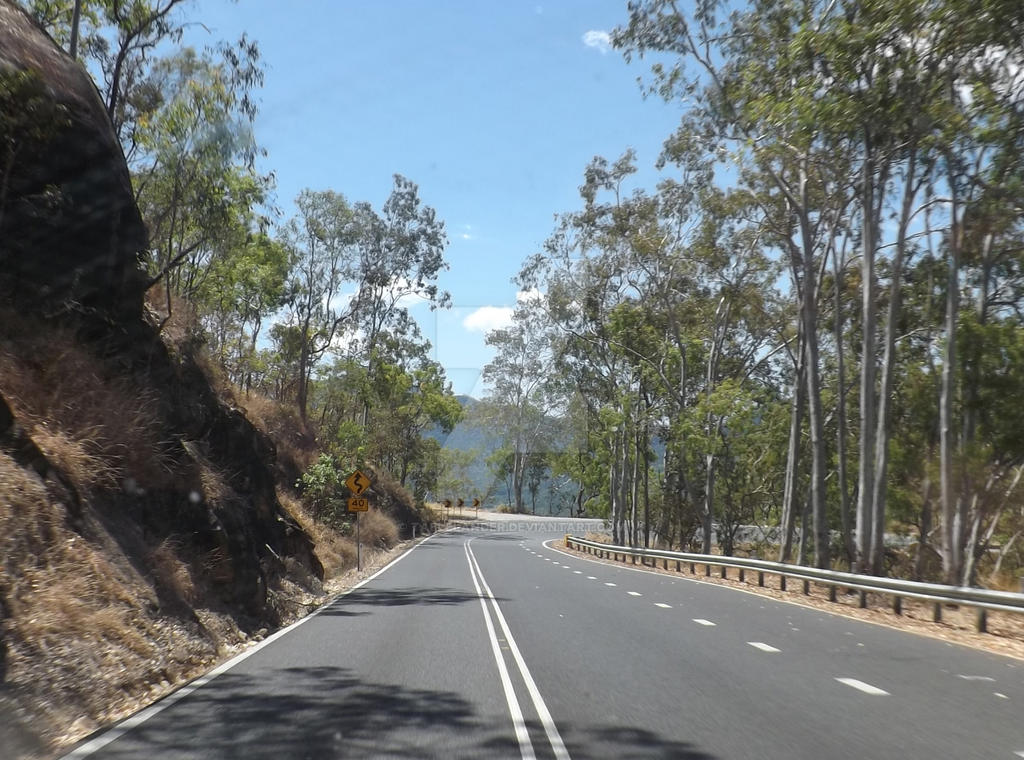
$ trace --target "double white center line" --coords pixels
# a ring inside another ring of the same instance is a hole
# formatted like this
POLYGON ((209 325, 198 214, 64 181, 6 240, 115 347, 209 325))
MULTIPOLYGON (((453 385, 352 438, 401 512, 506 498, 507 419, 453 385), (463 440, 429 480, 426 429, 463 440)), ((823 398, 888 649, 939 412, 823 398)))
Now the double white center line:
POLYGON ((523 760, 534 760, 536 756, 516 693, 497 639, 491 617, 493 615, 501 629, 549 742, 556 760, 570 760, 570 756, 564 745, 557 728, 512 634, 501 610, 485 579, 470 545, 473 539, 469 539, 464 546, 474 586, 479 596, 491 645, 512 719, 523 760))

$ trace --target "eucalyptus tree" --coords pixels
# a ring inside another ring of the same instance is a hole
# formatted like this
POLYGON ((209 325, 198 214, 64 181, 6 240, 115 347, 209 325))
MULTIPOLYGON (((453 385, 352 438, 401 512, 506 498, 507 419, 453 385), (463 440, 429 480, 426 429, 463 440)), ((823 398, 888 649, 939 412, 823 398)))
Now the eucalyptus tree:
MULTIPOLYGON (((180 12, 189 5, 188 0, 81 0, 79 53, 84 63, 94 74, 109 117, 129 159, 134 156, 137 143, 137 131, 146 119, 155 95, 148 80, 153 66, 162 60, 160 53, 167 45, 180 43, 187 22, 180 12)), ((22 6, 62 45, 70 45, 76 1, 72 0, 22 0, 22 6)))
POLYGON ((289 248, 265 234, 254 233, 228 247, 210 263, 208 273, 202 280, 196 295, 197 304, 210 337, 210 347, 235 383, 247 391, 253 387, 253 376, 260 361, 259 342, 265 321, 272 318, 285 304, 288 294, 286 287, 292 264, 289 248))
POLYGON ((249 87, 236 81, 231 66, 207 51, 200 53, 188 48, 157 63, 148 80, 160 98, 137 131, 139 152, 134 163, 136 194, 153 243, 150 257, 151 285, 164 280, 169 297, 171 291, 194 300, 213 262, 231 248, 244 246, 248 238, 262 225, 259 208, 266 200, 270 180, 255 171, 253 163, 258 151, 251 129, 251 115, 239 110, 249 87))
POLYGON ((630 4, 630 22, 614 32, 613 40, 629 57, 654 53, 677 56, 670 66, 654 63, 650 90, 669 100, 687 100, 692 115, 682 129, 696 129, 719 143, 716 152, 728 156, 730 150, 760 178, 767 215, 789 219, 777 241, 790 264, 792 285, 800 304, 803 370, 807 393, 811 446, 811 501, 814 524, 815 563, 822 567, 830 565, 829 526, 825 500, 827 465, 818 326, 819 276, 830 228, 845 205, 841 188, 827 170, 830 159, 808 106, 818 95, 823 81, 813 65, 813 51, 801 45, 800 32, 816 20, 824 3, 785 4, 765 0, 728 15, 720 2, 700 3, 686 16, 672 0, 649 0, 630 4))
MULTIPOLYGON (((354 272, 356 292, 352 302, 352 309, 360 332, 359 347, 365 358, 368 374, 374 375, 378 339, 386 328, 400 334, 418 335, 418 327, 407 311, 411 303, 426 302, 432 309, 449 307, 450 295, 437 286, 437 276, 449 267, 443 255, 447 244, 443 222, 432 207, 421 204, 417 184, 396 173, 392 192, 379 213, 367 202, 356 203, 353 209, 356 259, 354 272)), ((364 406, 364 421, 369 408, 364 406)))
POLYGON ((333 191, 313 191, 308 189, 302 191, 296 200, 297 215, 287 223, 282 232, 282 242, 287 245, 295 262, 289 280, 289 300, 285 323, 277 329, 279 335, 291 334, 295 350, 295 400, 300 417, 306 421, 310 381, 316 364, 346 330, 354 331, 354 311, 351 297, 344 292, 345 285, 358 278, 357 230, 354 211, 344 196, 333 191))
POLYGON ((511 505, 518 514, 524 511, 524 498, 528 466, 540 455, 546 455, 555 443, 549 437, 548 416, 556 409, 551 389, 551 377, 554 371, 553 336, 544 320, 537 298, 518 303, 510 326, 490 331, 485 341, 495 349, 495 357, 483 367, 483 378, 491 387, 482 412, 489 428, 497 433, 501 455, 500 464, 508 478, 511 505))

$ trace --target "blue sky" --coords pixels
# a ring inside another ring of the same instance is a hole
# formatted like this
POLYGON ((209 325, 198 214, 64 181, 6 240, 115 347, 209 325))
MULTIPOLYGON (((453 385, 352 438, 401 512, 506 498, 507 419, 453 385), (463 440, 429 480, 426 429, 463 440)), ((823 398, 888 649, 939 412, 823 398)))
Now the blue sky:
POLYGON ((583 168, 595 154, 613 158, 632 146, 640 162, 639 183, 652 188, 658 177, 653 167, 662 142, 678 124, 680 108, 642 95, 636 77, 647 74, 646 62, 627 64, 619 52, 608 50, 603 34, 627 20, 626 0, 563 0, 537 3, 508 0, 389 0, 378 2, 339 0, 201 0, 188 13, 206 27, 192 26, 185 41, 196 46, 237 38, 243 31, 259 42, 267 69, 255 135, 268 152, 264 168, 276 172, 278 204, 289 215, 293 198, 304 188, 337 190, 352 200, 367 200, 379 208, 392 188, 392 174, 399 173, 418 183, 422 200, 437 210, 448 231, 450 268, 439 281, 452 295, 452 310, 432 313, 422 305, 412 308, 458 394, 483 395, 479 372, 492 355, 484 342, 485 332, 515 304, 516 289, 511 280, 526 257, 538 251, 554 227, 554 215, 578 208, 583 168))

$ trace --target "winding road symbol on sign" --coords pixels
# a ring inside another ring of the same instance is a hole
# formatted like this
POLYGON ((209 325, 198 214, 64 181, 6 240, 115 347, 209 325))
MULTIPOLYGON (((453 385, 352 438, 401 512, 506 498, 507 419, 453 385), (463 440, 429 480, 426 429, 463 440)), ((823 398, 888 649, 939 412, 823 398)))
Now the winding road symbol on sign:
POLYGON ((357 497, 362 495, 370 486, 372 481, 368 477, 358 470, 355 470, 345 482, 346 487, 357 497))

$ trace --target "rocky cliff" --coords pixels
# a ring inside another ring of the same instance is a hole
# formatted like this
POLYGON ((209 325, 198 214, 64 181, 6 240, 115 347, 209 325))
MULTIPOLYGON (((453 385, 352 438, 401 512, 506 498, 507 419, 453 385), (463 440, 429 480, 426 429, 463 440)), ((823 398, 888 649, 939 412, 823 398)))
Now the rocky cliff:
POLYGON ((133 196, 128 168, 96 89, 83 68, 67 56, 10 0, 0 0, 0 746, 8 748, 48 742, 77 720, 86 731, 125 704, 221 656, 227 648, 295 613, 302 590, 316 590, 323 571, 312 541, 278 500, 273 442, 254 428, 242 411, 214 389, 195 334, 162 332, 144 308, 147 277, 140 263, 147 236, 133 196))

